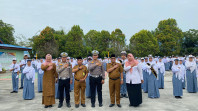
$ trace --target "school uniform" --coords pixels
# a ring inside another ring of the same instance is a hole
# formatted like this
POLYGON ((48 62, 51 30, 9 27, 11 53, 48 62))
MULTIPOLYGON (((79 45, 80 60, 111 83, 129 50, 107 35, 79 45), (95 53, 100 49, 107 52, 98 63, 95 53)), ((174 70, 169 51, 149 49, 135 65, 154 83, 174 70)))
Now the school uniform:
POLYGON ((35 73, 35 69, 31 66, 25 65, 27 66, 23 69, 24 79, 24 83, 23 94, 23 98, 26 100, 30 100, 34 98, 35 96, 34 87, 35 73))

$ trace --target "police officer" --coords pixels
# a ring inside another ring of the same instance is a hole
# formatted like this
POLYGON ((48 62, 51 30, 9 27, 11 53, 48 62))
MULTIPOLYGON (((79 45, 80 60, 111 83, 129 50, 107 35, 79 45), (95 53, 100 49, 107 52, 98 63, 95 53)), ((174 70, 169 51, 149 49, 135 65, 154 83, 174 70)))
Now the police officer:
POLYGON ((72 68, 70 63, 68 62, 66 62, 68 54, 66 52, 62 52, 61 54, 62 60, 63 61, 58 64, 57 72, 59 73, 59 81, 58 88, 60 96, 59 97, 59 103, 58 108, 61 108, 63 104, 64 96, 64 90, 65 88, 66 96, 66 103, 68 108, 71 107, 70 102, 70 84, 72 84, 72 79, 73 77, 72 72, 72 68))
POLYGON ((88 69, 90 73, 90 82, 91 98, 91 107, 95 107, 95 102, 96 90, 97 88, 98 99, 99 103, 99 107, 102 107, 103 106, 102 101, 102 84, 104 84, 105 76, 105 72, 104 67, 100 61, 98 60, 98 56, 99 52, 97 50, 93 50, 92 52, 93 56, 93 60, 89 63, 88 68, 88 69))

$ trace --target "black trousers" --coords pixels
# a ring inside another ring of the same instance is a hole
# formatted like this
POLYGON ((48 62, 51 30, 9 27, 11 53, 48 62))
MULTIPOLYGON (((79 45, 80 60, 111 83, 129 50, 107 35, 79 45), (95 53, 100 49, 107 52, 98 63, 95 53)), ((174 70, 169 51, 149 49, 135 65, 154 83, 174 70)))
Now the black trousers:
POLYGON ((90 76, 90 83, 91 97, 91 103, 94 104, 95 104, 96 89, 97 87, 98 100, 99 104, 102 104, 102 85, 101 80, 102 82, 102 77, 95 78, 90 76))
POLYGON ((69 103, 70 101, 70 79, 63 80, 59 79, 58 89, 59 91, 59 95, 60 93, 59 98, 59 102, 62 103, 63 103, 64 97, 64 90, 65 88, 66 98, 66 103, 69 103))

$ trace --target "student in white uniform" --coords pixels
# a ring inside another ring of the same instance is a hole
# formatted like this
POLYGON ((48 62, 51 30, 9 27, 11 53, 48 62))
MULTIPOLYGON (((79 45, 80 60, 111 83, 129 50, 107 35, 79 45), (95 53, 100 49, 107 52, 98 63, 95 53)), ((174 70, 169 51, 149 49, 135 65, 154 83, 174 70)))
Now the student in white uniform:
POLYGON ((27 63, 28 55, 26 54, 25 53, 24 58, 21 62, 20 64, 21 72, 21 87, 18 89, 23 89, 23 85, 24 79, 23 69, 24 69, 27 63))
POLYGON ((26 100, 30 100, 34 98, 35 97, 34 88, 35 73, 35 69, 33 68, 31 64, 31 60, 29 60, 31 59, 27 60, 27 65, 25 67, 23 71, 24 75, 24 83, 23 94, 23 98, 26 100))
POLYGON ((16 58, 13 58, 13 62, 10 66, 10 70, 12 73, 12 81, 13 91, 9 93, 18 93, 18 86, 19 76, 20 66, 15 62, 17 62, 16 58))

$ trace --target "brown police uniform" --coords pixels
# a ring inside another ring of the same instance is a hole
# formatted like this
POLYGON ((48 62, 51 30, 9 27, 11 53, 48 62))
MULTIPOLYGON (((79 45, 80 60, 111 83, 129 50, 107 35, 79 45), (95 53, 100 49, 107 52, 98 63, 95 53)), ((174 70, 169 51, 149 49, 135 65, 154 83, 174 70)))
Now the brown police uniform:
MULTIPOLYGON (((86 76, 87 73, 88 75, 88 71, 86 66, 82 65, 83 68, 78 70, 79 71, 75 72, 74 76, 75 80, 74 85, 74 90, 75 104, 79 104, 80 94, 80 90, 81 92, 81 104, 85 104, 85 94, 86 82, 85 81, 81 82, 79 81, 82 79, 86 76)), ((77 65, 72 68, 75 69, 76 69, 80 67, 81 66, 77 65)))
POLYGON ((107 70, 113 67, 118 64, 120 66, 118 67, 111 72, 109 74, 109 87, 111 102, 111 104, 115 104, 115 95, 116 97, 116 103, 119 104, 120 104, 120 86, 121 86, 120 82, 120 78, 122 71, 123 73, 123 68, 121 64, 119 63, 111 64, 113 63, 108 63, 107 66, 107 70))

